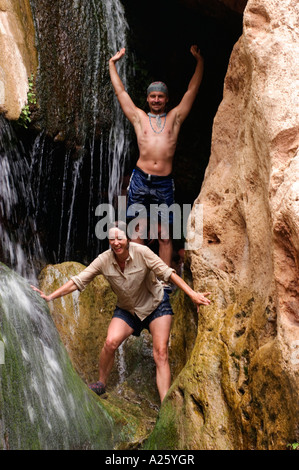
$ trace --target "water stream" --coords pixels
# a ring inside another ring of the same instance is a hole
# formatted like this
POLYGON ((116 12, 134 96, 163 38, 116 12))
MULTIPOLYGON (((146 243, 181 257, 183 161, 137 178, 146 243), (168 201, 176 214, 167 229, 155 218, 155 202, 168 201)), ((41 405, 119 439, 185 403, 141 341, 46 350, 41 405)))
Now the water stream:
MULTIPOLYGON (((30 0, 35 23, 39 62, 37 85, 41 114, 39 125, 44 128, 23 145, 15 128, 1 116, 0 125, 0 188, 1 220, 0 233, 1 239, 0 260, 27 278, 33 280, 40 267, 48 263, 55 263, 72 260, 88 264, 101 250, 104 244, 95 236, 95 227, 98 219, 95 215, 95 208, 104 201, 114 205, 121 190, 125 163, 128 159, 129 136, 128 124, 112 91, 108 73, 108 58, 122 47, 126 47, 128 27, 120 0, 94 0, 88 3, 77 0, 70 1, 61 0, 51 6, 50 12, 48 2, 30 0), (63 140, 48 135, 54 132, 64 136, 63 140), (53 44, 49 47, 49 35, 53 35, 53 44)), ((119 73, 126 87, 128 87, 128 61, 126 57, 119 64, 119 73)))
MULTIPOLYGON (((121 185, 125 162, 128 156, 129 141, 128 136, 128 122, 125 118, 115 96, 113 96, 114 122, 110 129, 109 138, 108 154, 109 170, 108 202, 113 205, 115 196, 121 194, 121 185)), ((119 2, 107 1, 103 3, 106 13, 106 18, 115 18, 113 22, 107 29, 108 35, 108 43, 112 55, 121 48, 126 46, 127 41, 126 38, 128 27, 124 14, 123 6, 119 2)), ((128 61, 124 58, 118 64, 118 72, 126 89, 128 89, 128 61)))
POLYGON ((44 254, 37 231, 36 216, 38 209, 36 200, 31 189, 31 179, 32 169, 30 159, 28 159, 20 142, 18 140, 10 124, 0 115, 0 223, 0 236, 1 243, 0 248, 1 260, 15 269, 18 273, 34 282, 36 275, 36 269, 44 259, 44 254))
POLYGON ((27 281, 0 263, 0 342, 4 344, 5 360, 0 366, 0 449, 30 450, 37 449, 105 449, 113 445, 112 441, 111 422, 73 368, 45 303, 30 287, 27 281))

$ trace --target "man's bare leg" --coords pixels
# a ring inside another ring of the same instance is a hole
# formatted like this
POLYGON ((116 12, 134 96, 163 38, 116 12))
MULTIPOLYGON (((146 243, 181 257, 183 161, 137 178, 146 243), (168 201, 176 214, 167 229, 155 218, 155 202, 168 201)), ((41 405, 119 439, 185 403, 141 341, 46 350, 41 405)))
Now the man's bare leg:
MULTIPOLYGON (((129 225, 128 235, 130 236, 131 241, 136 242, 134 243, 144 244, 147 237, 147 220, 145 219, 146 220, 141 219, 136 226, 134 225, 133 226, 129 225), (133 233, 129 233, 132 229, 133 233)), ((134 224, 133 220, 130 224, 134 224)))
POLYGON ((167 240, 159 238, 159 257, 169 266, 171 266, 173 251, 173 249, 172 240, 170 239, 167 240))
MULTIPOLYGON (((161 228, 160 223, 153 232, 155 237, 158 237, 159 249, 159 257, 169 266, 171 266, 172 260, 173 250, 173 246, 172 241, 166 228, 161 228)), ((131 236, 131 241, 142 244, 144 244, 147 238, 147 220, 140 220, 138 224, 135 228, 134 232, 131 236)), ((151 231, 150 236, 151 238, 151 231)))
POLYGON ((169 232, 169 227, 167 224, 166 226, 162 224, 161 226, 159 223, 158 230, 159 252, 159 257, 169 266, 171 266, 173 253, 173 245, 169 232))
POLYGON ((115 354, 116 351, 123 341, 132 334, 134 330, 129 326, 126 322, 119 318, 112 318, 112 319, 108 328, 107 337, 103 348, 100 355, 99 366, 99 381, 106 385, 108 377, 114 364, 115 354))
POLYGON ((149 328, 153 338, 153 354, 156 365, 156 380, 161 402, 162 402, 166 394, 169 389, 171 382, 171 375, 169 363, 168 358, 168 345, 172 321, 172 315, 165 315, 155 319, 150 323, 149 328))

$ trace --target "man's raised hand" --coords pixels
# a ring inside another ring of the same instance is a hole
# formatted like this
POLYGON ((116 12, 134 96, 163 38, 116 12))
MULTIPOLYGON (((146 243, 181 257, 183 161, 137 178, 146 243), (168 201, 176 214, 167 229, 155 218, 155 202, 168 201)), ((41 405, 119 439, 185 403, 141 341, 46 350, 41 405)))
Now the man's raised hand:
POLYGON ((191 53, 197 61, 202 60, 203 60, 202 56, 201 55, 200 50, 197 45, 192 45, 190 51, 191 53))
POLYGON ((110 61, 115 62, 116 62, 122 58, 124 56, 125 52, 125 48, 120 49, 113 57, 111 57, 110 61))

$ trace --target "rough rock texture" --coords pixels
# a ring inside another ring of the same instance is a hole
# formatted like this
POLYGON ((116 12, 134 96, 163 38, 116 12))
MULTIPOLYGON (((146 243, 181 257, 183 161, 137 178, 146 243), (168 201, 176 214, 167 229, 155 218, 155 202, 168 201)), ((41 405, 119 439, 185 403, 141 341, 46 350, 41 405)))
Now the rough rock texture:
POLYGON ((20 115, 21 111, 27 100, 28 84, 28 77, 36 70, 37 64, 37 56, 34 44, 34 30, 29 0, 0 0, 0 112, 4 112, 7 119, 18 119, 20 115))
POLYGON ((52 2, 48 0, 31 0, 32 10, 37 41, 39 64, 38 76, 36 82, 39 111, 35 116, 35 126, 46 129, 47 134, 54 138, 58 142, 64 141, 68 147, 76 151, 76 157, 85 154, 83 147, 89 139, 100 138, 104 128, 109 131, 111 125, 115 119, 112 103, 113 98, 107 63, 110 56, 110 48, 119 47, 112 43, 111 35, 116 34, 114 40, 124 41, 122 30, 114 28, 120 13, 114 9, 116 2, 104 2, 97 0, 93 2, 87 2, 63 0, 52 2))
POLYGON ((223 99, 214 121, 211 157, 201 192, 196 202, 204 205, 203 242, 202 248, 190 254, 195 289, 212 291, 212 305, 200 309, 196 345, 186 366, 175 382, 160 412, 160 418, 148 444, 149 449, 156 442, 161 448, 204 449, 286 449, 288 444, 299 441, 299 296, 298 277, 299 213, 299 155, 298 151, 299 129, 298 65, 299 49, 299 9, 297 0, 249 0, 244 15, 244 33, 233 50, 225 82, 223 99))

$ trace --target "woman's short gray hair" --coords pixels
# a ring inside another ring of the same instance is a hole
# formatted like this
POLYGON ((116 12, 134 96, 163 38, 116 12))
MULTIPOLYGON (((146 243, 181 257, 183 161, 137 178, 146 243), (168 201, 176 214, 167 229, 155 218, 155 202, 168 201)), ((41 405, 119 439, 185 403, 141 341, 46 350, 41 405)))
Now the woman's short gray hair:
POLYGON ((129 237, 127 233, 127 224, 123 221, 119 220, 121 221, 115 221, 109 224, 108 225, 108 238, 109 236, 109 231, 114 228, 117 228, 124 233, 127 239, 129 239, 129 237))

